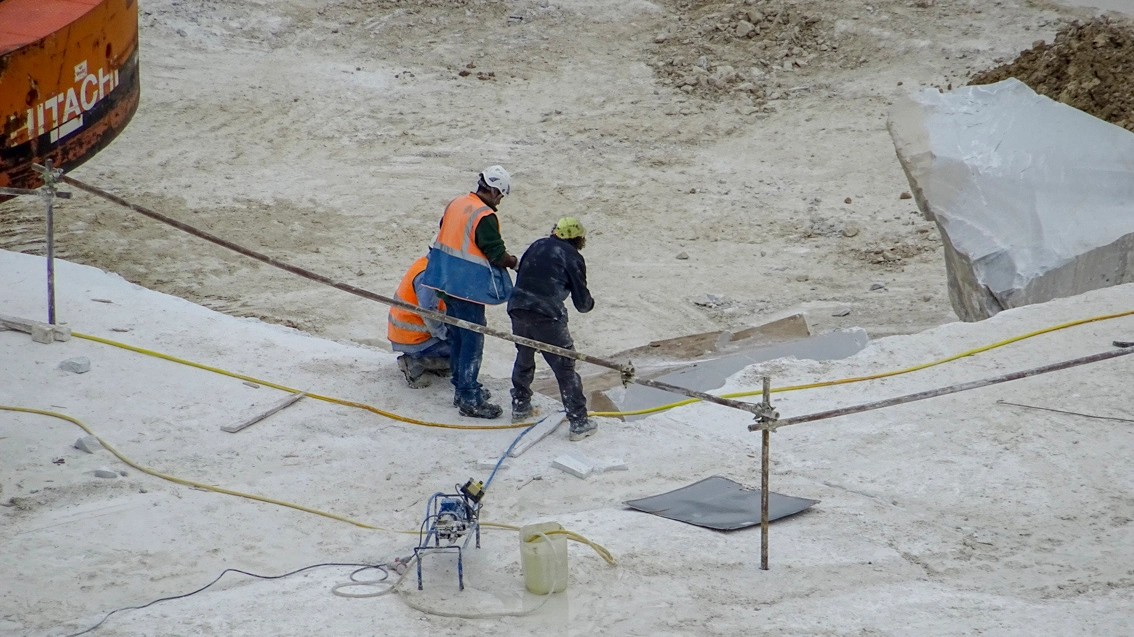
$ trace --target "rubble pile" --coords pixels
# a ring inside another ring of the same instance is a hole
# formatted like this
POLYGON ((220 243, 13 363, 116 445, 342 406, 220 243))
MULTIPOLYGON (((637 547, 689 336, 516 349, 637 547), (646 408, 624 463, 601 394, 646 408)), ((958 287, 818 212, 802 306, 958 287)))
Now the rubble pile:
POLYGON ((831 34, 831 27, 818 8, 786 3, 780 0, 758 0, 752 3, 698 2, 685 0, 677 3, 677 15, 668 32, 658 33, 653 42, 658 45, 651 66, 664 84, 676 87, 689 94, 715 99, 731 93, 750 94, 754 99, 775 98, 769 80, 788 74, 802 74, 816 67, 837 63, 839 44, 831 34))
POLYGON ((1053 43, 1038 41, 1029 49, 1022 52, 1014 61, 977 74, 970 80, 970 85, 990 84, 1012 77, 1024 82, 1036 92, 1134 132, 1134 28, 1127 22, 1100 17, 1087 22, 1075 22, 1058 31, 1053 43))

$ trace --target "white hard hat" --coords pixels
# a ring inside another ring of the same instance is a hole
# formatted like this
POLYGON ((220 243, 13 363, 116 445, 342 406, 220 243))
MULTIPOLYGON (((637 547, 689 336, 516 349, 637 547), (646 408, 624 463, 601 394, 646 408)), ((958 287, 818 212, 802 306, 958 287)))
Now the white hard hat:
POLYGON ((508 172, 502 166, 494 165, 485 169, 480 175, 480 180, 487 186, 497 189, 504 195, 508 195, 510 191, 511 178, 508 172))

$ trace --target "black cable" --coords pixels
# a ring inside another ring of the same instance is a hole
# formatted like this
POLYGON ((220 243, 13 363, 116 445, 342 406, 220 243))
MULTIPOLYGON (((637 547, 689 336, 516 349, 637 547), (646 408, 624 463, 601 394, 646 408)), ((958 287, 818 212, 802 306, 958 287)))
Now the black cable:
POLYGON ((308 570, 321 567, 338 566, 349 566, 362 567, 351 574, 352 579, 355 574, 363 570, 374 568, 382 570, 384 574, 388 576, 383 564, 376 565, 353 563, 318 563, 279 575, 261 575, 233 568, 228 568, 221 572, 214 580, 202 587, 189 593, 157 599, 140 606, 119 608, 108 613, 100 622, 80 632, 70 634, 65 637, 77 637, 95 630, 114 614, 120 612, 130 610, 140 610, 161 602, 190 597, 207 589, 215 584, 229 572, 234 572, 261 579, 272 580, 287 577, 308 570))
POLYGON ((1057 409, 1032 405, 1010 402, 1001 399, 996 401, 998 404, 1002 404, 1041 410, 1094 419, 1098 419, 1132 423, 1134 420, 1124 418, 1110 417, 1057 409))
POLYGON ((381 565, 366 566, 357 569, 350 574, 349 579, 353 582, 363 584, 374 584, 386 581, 389 575, 385 564, 379 564, 381 565), (382 571, 382 578, 377 580, 358 580, 355 576, 361 572, 370 569, 374 569, 382 571))

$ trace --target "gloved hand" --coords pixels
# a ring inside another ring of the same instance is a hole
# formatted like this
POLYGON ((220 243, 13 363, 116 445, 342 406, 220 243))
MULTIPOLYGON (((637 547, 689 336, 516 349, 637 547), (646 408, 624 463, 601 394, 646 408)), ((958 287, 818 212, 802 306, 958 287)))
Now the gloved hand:
POLYGON ((518 268, 519 259, 515 256, 511 254, 506 254, 503 259, 502 262, 503 267, 508 268, 515 270, 518 268))

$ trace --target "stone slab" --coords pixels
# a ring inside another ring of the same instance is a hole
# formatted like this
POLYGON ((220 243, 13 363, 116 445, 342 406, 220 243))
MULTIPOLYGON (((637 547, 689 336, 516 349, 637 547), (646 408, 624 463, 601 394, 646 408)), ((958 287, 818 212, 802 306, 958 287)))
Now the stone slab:
POLYGON ((553 461, 552 466, 563 471, 582 479, 586 479, 595 469, 595 462, 591 459, 580 453, 575 451, 570 451, 558 457, 553 461))
POLYGON ((994 84, 964 87, 947 93, 924 90, 894 104, 887 125, 918 206, 926 218, 937 223, 943 240, 950 298, 956 314, 965 321, 981 320, 1007 309, 1134 281, 1134 133, 1038 94, 1018 80, 1009 79, 994 84))

